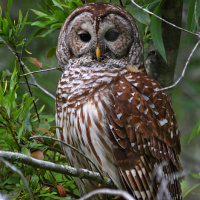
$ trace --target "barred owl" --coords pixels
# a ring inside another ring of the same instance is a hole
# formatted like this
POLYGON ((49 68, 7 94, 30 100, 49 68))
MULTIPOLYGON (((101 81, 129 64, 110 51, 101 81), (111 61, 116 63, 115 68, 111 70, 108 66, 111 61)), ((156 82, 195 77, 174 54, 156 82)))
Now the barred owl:
MULTIPOLYGON (((166 176, 171 173, 180 171, 182 168, 179 159, 179 155, 181 150, 180 143, 180 133, 178 129, 175 115, 169 100, 165 92, 160 90, 161 85, 145 73, 143 58, 143 44, 140 32, 133 17, 124 9, 117 5, 105 3, 89 3, 81 6, 71 13, 62 27, 59 37, 57 51, 58 62, 63 71, 57 90, 56 107, 56 124, 63 129, 57 131, 57 137, 78 149, 86 155, 93 161, 104 176, 110 178, 117 188, 126 190, 132 194, 136 199, 156 199, 157 192, 159 188, 159 184, 154 181, 151 183, 151 178, 153 167, 165 160, 169 163, 163 168, 163 172, 166 176)), ((63 147, 66 157, 70 165, 78 168, 85 168, 96 172, 95 167, 78 153, 63 145, 63 147)), ((88 180, 75 178, 81 195, 83 195, 93 190, 98 188, 98 183, 88 180)), ((168 188, 173 199, 182 199, 180 185, 180 181, 176 179, 169 183, 168 188)), ((95 200, 100 197, 94 197, 95 200)))

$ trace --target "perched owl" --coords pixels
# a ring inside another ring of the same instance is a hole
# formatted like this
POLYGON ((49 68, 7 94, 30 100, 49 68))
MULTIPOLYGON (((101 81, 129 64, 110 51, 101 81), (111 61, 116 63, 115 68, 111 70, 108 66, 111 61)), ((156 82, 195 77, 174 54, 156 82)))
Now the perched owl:
MULTIPOLYGON (((117 5, 105 3, 92 3, 85 4, 76 9, 66 20, 61 30, 59 37, 57 51, 57 55, 60 67, 64 70, 58 86, 56 102, 56 120, 57 126, 62 127, 62 131, 58 129, 57 134, 58 138, 64 141, 78 149, 90 158, 94 162, 105 177, 110 177, 117 188, 126 190, 132 194, 136 199, 156 199, 159 186, 155 181, 151 182, 151 178, 154 167, 163 161, 167 161, 168 165, 163 168, 163 172, 166 176, 171 173, 180 171, 182 169, 178 156, 181 150, 180 143, 180 136, 175 115, 167 96, 164 91, 160 91, 161 85, 145 73, 143 59, 143 44, 140 32, 133 17, 124 9, 117 5)), ((78 168, 85 168, 96 172, 95 167, 78 153, 63 145, 63 147, 66 157, 70 165, 78 168)), ((76 180, 81 196, 93 190, 98 188, 98 183, 91 181, 77 178, 76 180)), ((172 198, 177 200, 182 199, 181 194, 180 181, 176 179, 168 184, 168 188, 172 198)), ((97 199, 100 197, 95 197, 92 199, 97 199)))

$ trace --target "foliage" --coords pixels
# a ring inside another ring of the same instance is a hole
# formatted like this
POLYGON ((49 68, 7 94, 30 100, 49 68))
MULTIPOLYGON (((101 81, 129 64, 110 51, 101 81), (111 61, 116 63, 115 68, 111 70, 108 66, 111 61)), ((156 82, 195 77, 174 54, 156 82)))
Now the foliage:
POLYGON ((190 137, 188 141, 188 145, 194 137, 199 134, 200 134, 200 120, 199 120, 195 127, 190 135, 190 137))
MULTIPOLYGON (((20 102, 17 97, 17 91, 19 88, 16 67, 11 76, 7 70, 2 73, 2 83, 0 86, 0 128, 0 149, 7 151, 18 152, 42 160, 46 159, 56 163, 63 163, 64 161, 60 156, 58 150, 62 152, 58 143, 56 142, 44 140, 36 140, 30 141, 29 137, 35 134, 41 135, 54 136, 55 134, 55 128, 50 124, 54 123, 54 116, 42 113, 44 106, 38 110, 40 117, 40 122, 39 124, 37 116, 33 108, 33 103, 34 97, 29 97, 28 94, 24 94, 20 102), (10 87, 7 87, 9 83, 10 87)), ((59 186, 64 186, 66 191, 77 194, 77 190, 75 190, 74 180, 69 177, 65 177, 64 175, 59 175, 51 172, 24 166, 24 165, 16 163, 16 167, 22 170, 23 173, 28 181, 34 196, 38 199, 59 199, 57 188, 59 186)), ((28 195, 25 189, 25 187, 18 174, 14 173, 6 166, 1 163, 0 182, 0 189, 1 193, 7 193, 14 198, 19 199, 28 199, 28 195)))

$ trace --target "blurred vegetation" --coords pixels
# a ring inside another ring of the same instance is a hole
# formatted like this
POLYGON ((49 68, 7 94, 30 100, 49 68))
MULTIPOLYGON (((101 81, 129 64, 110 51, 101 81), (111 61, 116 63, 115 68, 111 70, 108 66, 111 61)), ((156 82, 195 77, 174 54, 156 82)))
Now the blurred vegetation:
MULTIPOLYGON (((58 66, 55 53, 59 31, 65 19, 76 7, 80 6, 83 2, 79 0, 39 0, 35 1, 13 0, 1 0, 0 5, 0 49, 0 75, 1 79, 0 92, 0 149, 18 152, 40 159, 48 160, 57 163, 66 164, 65 159, 62 155, 62 150, 57 142, 46 140, 29 140, 29 137, 35 134, 45 135, 55 137, 55 100, 33 85, 34 83, 30 75, 26 76, 31 88, 33 96, 31 96, 24 77, 19 77, 23 72, 16 58, 21 59, 30 71, 53 68, 58 66), (37 105, 38 118, 33 104, 37 105), (15 55, 9 50, 7 45, 11 48, 15 55)), ((200 199, 200 193, 199 181, 200 175, 200 163, 199 148, 200 138, 198 134, 200 133, 200 59, 200 48, 198 48, 191 60, 183 80, 174 88, 173 99, 172 101, 182 135, 181 141, 182 145, 182 152, 181 157, 184 168, 189 172, 182 184, 184 199, 200 199)), ((22 164, 14 163, 21 170, 27 179, 34 196, 38 199, 71 199, 76 198, 78 194, 73 178, 66 176, 26 166, 22 164), (67 193, 67 197, 61 198, 63 188, 67 193)), ((153 39, 154 43, 159 45, 158 49, 162 56, 165 57, 165 51, 162 42, 161 31, 154 31, 161 29, 150 15, 136 8, 132 5, 130 0, 123 1, 124 6, 136 19, 142 33, 145 48, 147 48, 150 40, 153 39)), ((5 164, 0 163, 0 193, 5 193, 17 199, 29 199, 28 194, 23 183, 20 179, 20 176, 12 171, 5 164)), ((185 1, 183 12, 183 27, 191 31, 199 31, 196 21, 200 18, 200 0, 185 1), (195 16, 195 2, 197 2, 196 12, 195 16)), ((176 79, 179 77, 185 64, 186 60, 197 40, 195 37, 182 32, 181 43, 177 62, 176 79)), ((61 73, 58 69, 47 72, 35 73, 34 76, 38 84, 55 96, 57 86, 61 73)), ((159 8, 161 1, 149 0, 137 1, 145 8, 155 13, 159 13, 159 8)), ((113 0, 112 3, 120 4, 119 0, 113 0)), ((87 2, 100 2, 91 0, 87 2)))

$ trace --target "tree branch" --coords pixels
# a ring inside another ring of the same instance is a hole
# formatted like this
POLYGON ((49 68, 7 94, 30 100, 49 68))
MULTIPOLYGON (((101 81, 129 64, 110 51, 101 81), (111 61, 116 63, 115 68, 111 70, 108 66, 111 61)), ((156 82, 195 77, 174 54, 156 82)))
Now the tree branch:
POLYGON ((126 200, 135 200, 135 198, 134 198, 127 192, 122 190, 106 189, 97 189, 99 190, 95 190, 80 198, 79 200, 85 200, 90 198, 98 194, 104 194, 111 195, 120 196, 124 198, 126 200))
POLYGON ((95 168, 102 178, 103 180, 103 176, 101 172, 95 163, 87 156, 76 148, 67 143, 63 141, 52 137, 44 136, 35 135, 31 137, 28 139, 42 138, 53 139, 51 140, 57 141, 72 149, 78 153, 87 160, 91 163, 92 163, 92 164, 95 168))
POLYGON ((38 168, 48 170, 59 173, 64 174, 70 175, 70 176, 82 178, 87 179, 98 182, 105 186, 110 188, 114 188, 114 185, 111 179, 109 178, 104 178, 104 181, 102 178, 99 173, 90 171, 86 169, 77 169, 69 166, 56 164, 51 162, 39 160, 25 155, 23 154, 6 151, 0 151, 0 156, 9 161, 16 161, 20 163, 26 164, 35 168, 38 168))
MULTIPOLYGON (((15 52, 17 59, 20 64, 20 67, 23 73, 24 74, 25 74, 24 67, 21 63, 22 61, 23 50, 25 42, 25 40, 24 38, 21 52, 21 56, 19 58, 19 55, 15 52)), ((31 98, 33 96, 32 92, 30 88, 30 86, 28 80, 26 76, 24 76, 26 84, 28 88, 28 90, 30 94, 31 98)), ((34 99, 33 102, 33 103, 35 110, 39 123, 40 123, 40 119, 37 109, 37 107, 34 99)))
POLYGON ((158 90, 160 91, 161 90, 165 90, 175 87, 181 80, 184 76, 186 70, 191 58, 199 44, 200 44, 200 39, 196 44, 194 48, 192 50, 187 60, 181 75, 178 79, 174 84, 167 87, 165 87, 161 89, 158 90))
POLYGON ((58 67, 57 68, 53 68, 42 70, 35 71, 31 72, 25 74, 19 75, 21 77, 32 74, 37 73, 49 71, 60 69, 58 67))
MULTIPOLYGON (((33 81, 35 86, 37 87, 46 94, 55 100, 56 99, 54 95, 50 93, 45 89, 38 84, 35 78, 31 73, 30 75, 33 81)), ((11 52, 16 58, 18 61, 18 56, 13 48, 0 36, 1 41, 4 43, 11 52)), ((26 66, 22 60, 20 61, 20 65, 24 67, 28 72, 29 74, 30 72, 30 71, 27 66, 26 66)))
MULTIPOLYGON (((140 6, 136 3, 135 4, 134 0, 131 0, 132 3, 137 7, 145 12, 147 12, 149 14, 154 16, 164 22, 170 25, 171 26, 173 26, 175 28, 188 33, 194 35, 196 35, 198 38, 200 35, 199 33, 192 32, 187 30, 188 29, 181 28, 181 27, 174 24, 166 20, 161 17, 159 17, 159 16, 155 14, 150 11, 147 10, 140 6)), ((174 4, 174 1, 173 2, 174 4)))

